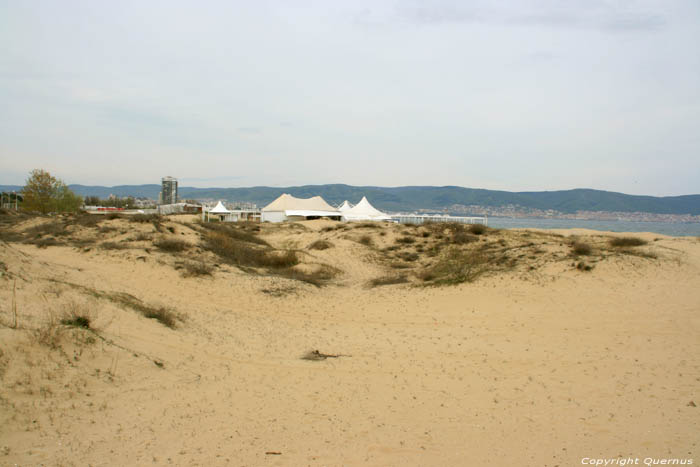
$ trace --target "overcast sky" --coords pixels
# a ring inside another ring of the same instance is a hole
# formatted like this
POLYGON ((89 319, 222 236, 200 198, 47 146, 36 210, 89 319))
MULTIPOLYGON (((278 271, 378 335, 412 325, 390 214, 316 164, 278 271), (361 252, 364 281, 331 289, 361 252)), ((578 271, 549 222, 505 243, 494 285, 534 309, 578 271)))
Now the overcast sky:
POLYGON ((452 185, 513 191, 594 188, 636 194, 669 195, 700 193, 700 1, 581 0, 453 1, 448 0, 340 1, 12 1, 0 0, 0 184, 23 184, 31 168, 44 168, 68 183, 99 185, 158 183, 164 175, 176 176, 183 186, 280 186, 333 183, 360 185, 452 185))

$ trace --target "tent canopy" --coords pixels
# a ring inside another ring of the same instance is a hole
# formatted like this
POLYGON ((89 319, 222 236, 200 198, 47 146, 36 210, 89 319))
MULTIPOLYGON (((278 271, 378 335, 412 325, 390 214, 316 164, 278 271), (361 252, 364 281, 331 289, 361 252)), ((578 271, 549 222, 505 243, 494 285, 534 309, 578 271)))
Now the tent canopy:
POLYGON ((231 212, 232 211, 227 210, 220 200, 215 207, 211 210, 209 212, 213 214, 227 214, 231 212))
POLYGON ((352 208, 353 207, 346 199, 338 208, 339 211, 344 212, 352 208))
POLYGON ((391 220, 391 217, 373 207, 364 196, 359 203, 350 209, 343 211, 343 218, 346 220, 374 220, 376 221, 391 220))
POLYGON ((321 211, 326 213, 325 215, 339 215, 339 211, 335 208, 331 206, 319 196, 306 199, 297 198, 291 195, 285 193, 269 204, 262 209, 263 212, 280 211, 321 211))

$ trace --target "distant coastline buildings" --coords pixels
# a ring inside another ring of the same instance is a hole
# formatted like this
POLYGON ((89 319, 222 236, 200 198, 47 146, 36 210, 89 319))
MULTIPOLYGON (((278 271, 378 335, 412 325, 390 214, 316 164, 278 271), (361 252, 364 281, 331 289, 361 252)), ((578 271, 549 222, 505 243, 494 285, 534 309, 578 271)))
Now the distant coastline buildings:
POLYGON ((159 204, 166 205, 178 203, 178 181, 175 177, 167 176, 162 178, 162 187, 161 191, 159 195, 159 204))

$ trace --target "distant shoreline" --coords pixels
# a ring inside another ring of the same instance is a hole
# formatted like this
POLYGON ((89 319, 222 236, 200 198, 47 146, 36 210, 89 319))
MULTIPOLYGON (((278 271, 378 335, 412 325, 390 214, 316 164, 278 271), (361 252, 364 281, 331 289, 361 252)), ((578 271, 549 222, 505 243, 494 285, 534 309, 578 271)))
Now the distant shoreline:
POLYGON ((523 218, 499 217, 488 217, 488 226, 496 228, 520 228, 555 229, 572 229, 576 228, 624 233, 650 232, 677 237, 700 236, 700 222, 641 221, 621 220, 564 219, 540 218, 523 218))

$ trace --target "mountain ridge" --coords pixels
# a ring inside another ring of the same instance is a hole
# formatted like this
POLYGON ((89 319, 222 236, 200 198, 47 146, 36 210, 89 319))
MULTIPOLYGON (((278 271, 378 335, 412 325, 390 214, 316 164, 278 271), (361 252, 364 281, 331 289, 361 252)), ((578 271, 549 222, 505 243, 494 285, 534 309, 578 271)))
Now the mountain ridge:
MULTIPOLYGON (((480 206, 493 208, 511 206, 544 211, 550 210, 566 213, 574 213, 578 211, 607 212, 642 212, 658 214, 700 215, 700 194, 660 197, 644 195, 631 195, 617 192, 580 188, 568 190, 516 192, 470 188, 455 186, 409 186, 395 187, 355 186, 343 184, 327 184, 284 187, 272 187, 262 186, 235 188, 209 188, 179 187, 180 199, 219 199, 228 201, 251 202, 263 206, 283 193, 303 198, 319 195, 332 204, 339 204, 346 199, 356 204, 364 195, 379 209, 394 211, 432 210, 441 211, 460 206, 480 206)), ((104 199, 110 195, 144 197, 157 199, 161 186, 157 184, 104 186, 91 186, 75 184, 68 186, 76 193, 83 196, 98 196, 104 199)), ((23 187, 15 185, 0 185, 0 191, 19 191, 23 187)))

